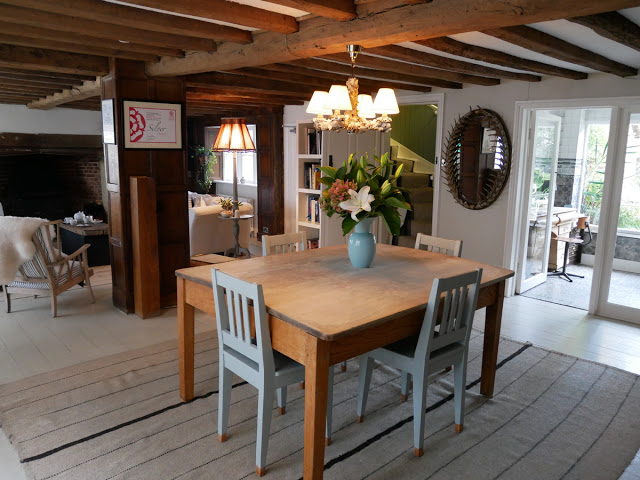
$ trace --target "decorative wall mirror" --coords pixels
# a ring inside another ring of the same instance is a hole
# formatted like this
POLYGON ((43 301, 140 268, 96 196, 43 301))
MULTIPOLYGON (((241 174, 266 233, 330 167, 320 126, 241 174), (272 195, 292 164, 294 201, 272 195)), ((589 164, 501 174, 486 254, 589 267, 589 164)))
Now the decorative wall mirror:
POLYGON ((450 192, 458 203, 469 209, 482 209, 491 205, 498 197, 503 190, 509 176, 511 159, 511 142, 503 121, 495 112, 478 107, 460 118, 452 128, 445 143, 445 149, 443 153, 442 168, 443 176, 450 192))

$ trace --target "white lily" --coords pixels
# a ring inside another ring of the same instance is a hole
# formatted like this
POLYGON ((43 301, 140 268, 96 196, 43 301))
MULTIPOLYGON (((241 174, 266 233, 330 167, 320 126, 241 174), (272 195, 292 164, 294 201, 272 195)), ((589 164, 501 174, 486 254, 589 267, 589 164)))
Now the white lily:
POLYGON ((350 188, 348 192, 350 196, 349 200, 344 201, 339 203, 339 207, 346 211, 350 211, 353 220, 358 221, 357 214, 362 211, 371 211, 371 207, 370 203, 374 201, 375 196, 369 193, 371 187, 367 185, 361 188, 358 193, 350 188))

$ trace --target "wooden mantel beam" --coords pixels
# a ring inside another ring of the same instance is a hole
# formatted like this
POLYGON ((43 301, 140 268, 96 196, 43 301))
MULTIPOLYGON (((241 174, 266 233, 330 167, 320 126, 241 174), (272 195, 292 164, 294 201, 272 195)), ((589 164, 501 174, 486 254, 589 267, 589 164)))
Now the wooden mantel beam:
POLYGON ((599 35, 619 43, 636 50, 640 51, 640 26, 625 17, 617 12, 608 12, 602 14, 571 18, 567 20, 590 28, 599 35))
POLYGON ((513 0, 506 2, 499 0, 449 0, 395 8, 346 22, 319 17, 300 22, 300 31, 286 36, 270 32, 254 36, 254 42, 246 46, 228 43, 220 45, 218 51, 210 54, 199 52, 182 59, 172 59, 164 58, 156 64, 147 64, 147 74, 154 76, 173 76, 219 70, 225 70, 276 63, 284 63, 301 58, 344 52, 346 43, 356 43, 368 48, 480 30, 588 15, 640 5, 640 0, 549 0, 513 0))
POLYGON ((38 100, 30 102, 27 106, 28 108, 46 110, 64 104, 86 99, 91 97, 95 97, 101 95, 101 77, 96 77, 95 81, 87 81, 83 82, 83 85, 62 91, 38 100))

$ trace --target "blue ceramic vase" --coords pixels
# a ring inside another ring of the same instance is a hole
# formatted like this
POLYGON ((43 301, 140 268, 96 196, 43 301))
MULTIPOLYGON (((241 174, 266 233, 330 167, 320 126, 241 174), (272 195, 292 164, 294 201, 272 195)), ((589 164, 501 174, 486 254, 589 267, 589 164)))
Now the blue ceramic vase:
POLYGON ((376 239, 374 234, 370 233, 370 228, 374 218, 370 217, 360 221, 355 225, 354 230, 349 238, 348 245, 348 252, 350 260, 353 266, 357 268, 369 268, 376 254, 376 239))

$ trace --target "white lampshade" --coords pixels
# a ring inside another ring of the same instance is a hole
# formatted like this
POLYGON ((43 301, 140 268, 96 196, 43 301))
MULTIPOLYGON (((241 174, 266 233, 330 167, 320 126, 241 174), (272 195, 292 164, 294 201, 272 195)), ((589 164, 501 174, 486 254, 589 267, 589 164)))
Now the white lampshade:
POLYGON ((380 88, 376 96, 375 100, 373 104, 373 108, 376 113, 385 114, 395 114, 399 113, 399 109, 395 95, 393 89, 389 88, 380 88))
POLYGON ((359 115, 363 118, 375 118, 375 112, 373 106, 373 101, 371 95, 362 94, 357 96, 358 102, 358 111, 359 115))
POLYGON ((324 91, 314 91, 313 95, 306 110, 307 113, 326 115, 330 115, 332 113, 331 109, 330 109, 325 106, 329 93, 330 92, 324 91))
POLYGON ((330 88, 327 100, 325 106, 333 110, 352 110, 352 108, 348 92, 346 85, 332 85, 330 88))

